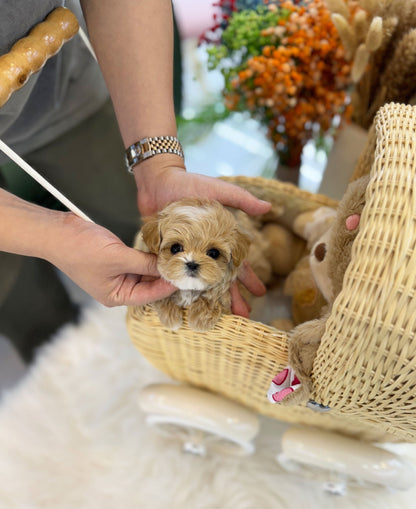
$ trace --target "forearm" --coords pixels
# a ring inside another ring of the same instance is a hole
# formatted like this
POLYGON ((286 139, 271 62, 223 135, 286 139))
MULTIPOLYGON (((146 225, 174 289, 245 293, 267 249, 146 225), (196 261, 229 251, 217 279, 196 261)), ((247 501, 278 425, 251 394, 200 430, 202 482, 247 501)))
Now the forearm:
POLYGON ((64 221, 65 213, 49 210, 30 203, 20 199, 0 188, 0 250, 21 255, 38 257, 48 259, 53 248, 53 242, 57 231, 59 231, 64 221))
POLYGON ((94 223, 86 221, 71 213, 48 210, 21 200, 0 188, 0 250, 12 253, 42 258, 50 262, 60 269, 89 294, 100 302, 108 306, 121 305, 142 305, 166 297, 176 290, 173 286, 157 277, 156 257, 128 247, 108 230, 94 223), (142 276, 151 276, 154 281, 142 281, 142 276))
POLYGON ((96 0, 82 0, 82 5, 88 28, 90 38, 94 48, 114 105, 123 140, 126 147, 145 136, 176 135, 176 125, 173 101, 173 29, 171 0, 96 0))

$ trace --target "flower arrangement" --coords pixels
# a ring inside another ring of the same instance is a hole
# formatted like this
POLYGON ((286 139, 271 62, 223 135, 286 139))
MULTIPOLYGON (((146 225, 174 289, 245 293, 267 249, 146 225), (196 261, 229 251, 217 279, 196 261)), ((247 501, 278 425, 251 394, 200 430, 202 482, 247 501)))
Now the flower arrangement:
POLYGON ((416 98, 416 0, 326 0, 345 50, 347 60, 351 62, 351 79, 354 85, 352 96, 352 118, 355 123, 367 129, 372 125, 373 119, 379 108, 388 102, 413 103, 416 98))
POLYGON ((331 14, 322 0, 286 1, 266 1, 249 2, 242 0, 220 0, 221 13, 212 30, 205 34, 205 40, 214 44, 208 48, 208 61, 210 69, 220 69, 225 79, 224 97, 227 108, 233 111, 247 111, 267 126, 268 134, 276 149, 280 162, 288 166, 299 166, 303 146, 312 138, 316 139, 331 128, 335 117, 349 115, 347 88, 350 82, 350 66, 346 61, 338 33, 331 19, 331 14))

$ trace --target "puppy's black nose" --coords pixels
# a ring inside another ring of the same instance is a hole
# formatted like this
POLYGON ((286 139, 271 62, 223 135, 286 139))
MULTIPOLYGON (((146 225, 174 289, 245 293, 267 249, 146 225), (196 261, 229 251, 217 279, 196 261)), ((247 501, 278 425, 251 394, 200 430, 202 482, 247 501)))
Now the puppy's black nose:
POLYGON ((186 267, 191 271, 194 272, 198 270, 199 266, 199 264, 194 261, 190 261, 186 263, 186 267))

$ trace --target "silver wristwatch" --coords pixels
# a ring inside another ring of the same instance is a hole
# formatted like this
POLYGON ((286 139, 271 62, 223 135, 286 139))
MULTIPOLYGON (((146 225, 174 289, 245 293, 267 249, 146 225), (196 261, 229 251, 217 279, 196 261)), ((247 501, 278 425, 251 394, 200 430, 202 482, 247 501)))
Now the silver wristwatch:
POLYGON ((133 144, 125 150, 125 160, 126 166, 129 172, 132 173, 135 166, 146 159, 158 154, 167 153, 172 153, 184 158, 183 149, 178 139, 173 136, 160 136, 156 137, 150 137, 144 138, 133 144))

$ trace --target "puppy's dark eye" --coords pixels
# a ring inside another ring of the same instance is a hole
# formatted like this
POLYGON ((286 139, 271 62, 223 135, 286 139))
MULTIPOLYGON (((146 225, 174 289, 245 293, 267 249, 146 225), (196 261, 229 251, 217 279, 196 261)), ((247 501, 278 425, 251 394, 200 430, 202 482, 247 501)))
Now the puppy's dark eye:
POLYGON ((219 250, 215 248, 212 248, 207 251, 207 255, 213 259, 217 259, 220 255, 220 254, 219 250))
POLYGON ((170 249, 170 252, 174 255, 178 253, 183 251, 183 246, 181 244, 177 243, 176 243, 172 245, 170 249))

